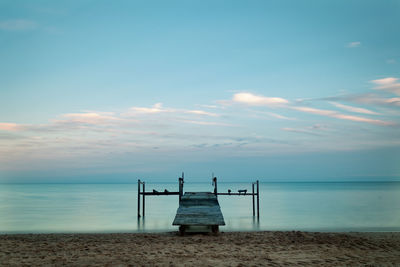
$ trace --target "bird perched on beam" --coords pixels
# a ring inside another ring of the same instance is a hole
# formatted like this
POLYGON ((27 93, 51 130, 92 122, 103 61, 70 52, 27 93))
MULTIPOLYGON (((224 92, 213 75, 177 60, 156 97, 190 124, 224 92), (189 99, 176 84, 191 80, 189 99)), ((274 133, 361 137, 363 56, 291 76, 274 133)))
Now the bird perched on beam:
POLYGON ((239 194, 243 193, 244 194, 248 193, 247 192, 247 189, 243 189, 245 190, 238 190, 239 194))

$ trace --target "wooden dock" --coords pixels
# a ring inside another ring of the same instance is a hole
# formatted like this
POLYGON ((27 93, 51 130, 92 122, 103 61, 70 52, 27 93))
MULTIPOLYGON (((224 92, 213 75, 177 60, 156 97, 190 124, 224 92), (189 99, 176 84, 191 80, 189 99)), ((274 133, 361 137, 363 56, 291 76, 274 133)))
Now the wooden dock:
POLYGON ((211 227, 211 230, 215 233, 217 233, 219 229, 219 225, 225 225, 224 219, 218 202, 217 197, 214 193, 208 192, 186 192, 181 198, 177 212, 176 216, 173 222, 173 225, 179 225, 181 234, 184 234, 186 229, 191 226, 206 226, 211 227))
POLYGON ((252 196, 252 203, 253 217, 257 216, 257 220, 259 217, 259 181, 253 182, 251 191, 249 193, 247 189, 239 189, 236 194, 229 188, 225 194, 217 191, 217 177, 212 177, 212 184, 214 188, 213 192, 184 192, 184 172, 178 179, 178 191, 169 191, 166 189, 159 191, 155 189, 151 191, 146 191, 145 186, 145 182, 138 179, 137 212, 138 221, 145 216, 145 198, 151 196, 158 196, 179 195, 179 207, 172 225, 180 225, 179 230, 182 235, 184 234, 186 229, 191 228, 190 230, 199 230, 205 227, 212 230, 214 233, 218 233, 220 225, 225 225, 224 219, 219 205, 218 198, 219 195, 226 196, 252 196), (141 213, 141 198, 142 200, 142 216, 141 213), (257 203, 257 214, 255 208, 257 203))

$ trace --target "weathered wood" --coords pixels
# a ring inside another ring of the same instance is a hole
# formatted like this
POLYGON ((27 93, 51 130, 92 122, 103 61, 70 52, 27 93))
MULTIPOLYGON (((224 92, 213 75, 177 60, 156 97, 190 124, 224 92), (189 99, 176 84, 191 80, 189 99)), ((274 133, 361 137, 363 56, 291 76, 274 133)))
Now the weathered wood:
POLYGON ((180 203, 176 216, 173 222, 173 225, 190 226, 206 226, 225 225, 224 219, 217 199, 216 195, 210 192, 186 192, 182 197, 180 203))

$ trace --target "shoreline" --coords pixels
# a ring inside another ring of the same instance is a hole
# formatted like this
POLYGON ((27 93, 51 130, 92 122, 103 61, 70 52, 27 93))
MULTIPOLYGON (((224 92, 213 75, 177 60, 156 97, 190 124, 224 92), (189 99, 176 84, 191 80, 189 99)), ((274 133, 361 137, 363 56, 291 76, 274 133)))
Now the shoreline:
POLYGON ((369 265, 400 265, 400 232, 312 232, 288 231, 222 232, 218 235, 193 233, 189 233, 181 238, 176 231, 157 233, 93 233, 35 234, 0 234, 0 265, 9 265, 13 266, 22 265, 79 265, 166 266, 261 266, 302 265, 306 266, 369 265))

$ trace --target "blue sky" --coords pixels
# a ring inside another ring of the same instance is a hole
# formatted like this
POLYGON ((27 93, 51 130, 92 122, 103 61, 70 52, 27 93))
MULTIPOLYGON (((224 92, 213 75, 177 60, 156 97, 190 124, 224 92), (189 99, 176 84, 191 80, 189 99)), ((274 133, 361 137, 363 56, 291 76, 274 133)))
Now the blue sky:
POLYGON ((94 182, 133 181, 138 178, 174 180, 182 170, 195 180, 209 179, 212 172, 224 180, 244 180, 256 178, 263 180, 373 180, 400 179, 400 3, 395 1, 8 1, 2 0, 0 7, 0 181, 13 182, 94 182))

